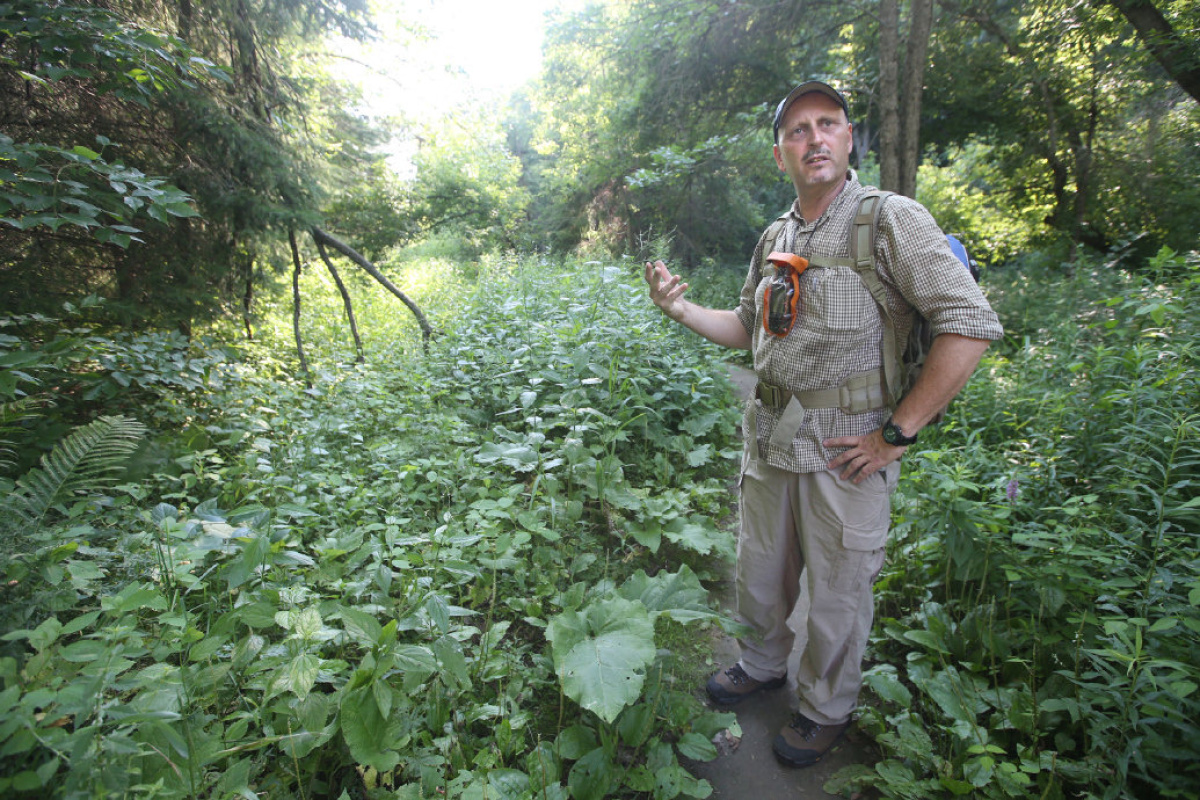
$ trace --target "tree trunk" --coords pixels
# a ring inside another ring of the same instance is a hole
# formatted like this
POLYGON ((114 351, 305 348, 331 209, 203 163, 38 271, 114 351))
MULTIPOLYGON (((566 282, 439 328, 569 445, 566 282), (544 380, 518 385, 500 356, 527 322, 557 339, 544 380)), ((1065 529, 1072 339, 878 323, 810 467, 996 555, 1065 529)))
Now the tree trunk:
POLYGON ((244 284, 242 298, 243 318, 248 340, 253 341, 254 337, 252 322, 252 308, 254 296, 254 257, 249 254, 244 254, 239 257, 241 276, 244 284))
POLYGON ((316 243, 319 253, 334 279, 343 300, 356 350, 356 363, 363 363, 365 359, 361 340, 350 296, 338 272, 329 257, 321 240, 317 238, 316 243))
POLYGON ((293 329, 300 366, 307 389, 312 387, 300 329, 301 297, 299 284, 302 267, 294 230, 289 228, 288 236, 293 258, 293 329))
POLYGON ((880 72, 879 91, 879 102, 881 114, 881 124, 879 137, 880 157, 880 188, 889 191, 900 191, 900 145, 901 131, 898 108, 899 100, 899 11, 898 0, 880 0, 879 68, 880 72))
POLYGON ((268 119, 262 89, 262 82, 257 53, 256 35, 252 19, 252 13, 243 0, 238 0, 235 7, 230 29, 231 49, 231 64, 234 68, 235 76, 235 85, 242 91, 256 118, 263 121, 268 119))
POLYGON ((1194 40, 1190 42, 1181 37, 1151 0, 1107 0, 1110 4, 1119 10, 1134 28, 1138 36, 1151 54, 1171 77, 1196 101, 1200 103, 1200 57, 1196 56, 1197 44, 1194 40))
POLYGON ((183 40, 187 44, 191 45, 192 28, 194 19, 194 12, 191 0, 179 0, 177 20, 178 32, 179 38, 183 40))
POLYGON ((933 18, 933 0, 912 0, 911 16, 904 68, 903 101, 901 106, 902 122, 900 144, 899 193, 911 197, 916 195, 917 170, 920 162, 920 124, 923 88, 923 78, 926 67, 929 39, 931 35, 933 18))
POLYGON ((423 346, 427 349, 429 340, 432 335, 432 330, 425 316, 418 306, 406 295, 399 289, 368 260, 356 251, 335 237, 315 226, 310 230, 315 241, 326 244, 344 255, 363 269, 407 306, 414 315, 422 332, 423 340, 423 346))

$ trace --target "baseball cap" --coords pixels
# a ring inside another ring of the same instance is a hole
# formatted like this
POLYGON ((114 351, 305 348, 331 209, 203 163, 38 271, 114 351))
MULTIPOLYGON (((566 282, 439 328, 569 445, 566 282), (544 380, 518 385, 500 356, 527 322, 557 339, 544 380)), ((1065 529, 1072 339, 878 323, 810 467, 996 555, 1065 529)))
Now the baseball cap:
POLYGON ((828 84, 817 80, 809 80, 797 86, 779 103, 774 118, 773 129, 774 139, 778 141, 778 131, 784 114, 793 101, 802 95, 815 92, 828 96, 840 105, 848 118, 849 114, 847 101, 841 93, 828 84))

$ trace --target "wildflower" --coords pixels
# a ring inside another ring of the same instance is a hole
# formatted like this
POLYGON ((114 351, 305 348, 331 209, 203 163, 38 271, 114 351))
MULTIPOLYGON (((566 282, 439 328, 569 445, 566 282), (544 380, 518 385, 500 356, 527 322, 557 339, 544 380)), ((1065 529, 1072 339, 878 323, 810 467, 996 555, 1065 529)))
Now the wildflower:
POLYGON ((1006 486, 1006 494, 1010 503, 1015 501, 1019 493, 1019 481, 1016 479, 1011 479, 1006 486))

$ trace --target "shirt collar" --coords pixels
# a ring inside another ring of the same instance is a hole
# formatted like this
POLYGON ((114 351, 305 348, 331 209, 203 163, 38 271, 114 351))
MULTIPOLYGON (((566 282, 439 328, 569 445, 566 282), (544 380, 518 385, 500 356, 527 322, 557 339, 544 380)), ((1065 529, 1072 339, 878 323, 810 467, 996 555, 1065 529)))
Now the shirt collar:
POLYGON ((812 221, 805 221, 801 214, 799 207, 799 199, 794 200, 788 214, 791 220, 803 227, 814 224, 840 210, 840 206, 845 203, 851 202, 851 198, 855 197, 861 187, 855 169, 848 168, 846 174, 846 181, 842 188, 821 217, 812 221))

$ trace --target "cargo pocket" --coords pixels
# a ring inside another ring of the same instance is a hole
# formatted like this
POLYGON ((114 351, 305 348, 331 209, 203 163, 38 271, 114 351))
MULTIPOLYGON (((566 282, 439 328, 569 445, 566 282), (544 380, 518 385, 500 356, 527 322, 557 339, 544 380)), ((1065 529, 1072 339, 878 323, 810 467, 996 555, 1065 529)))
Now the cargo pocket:
POLYGON ((887 533, 886 527, 881 531, 877 529, 867 530, 857 529, 848 525, 842 530, 842 548, 838 555, 830 575, 830 585, 832 589, 840 591, 850 591, 859 589, 873 582, 883 566, 887 533))

